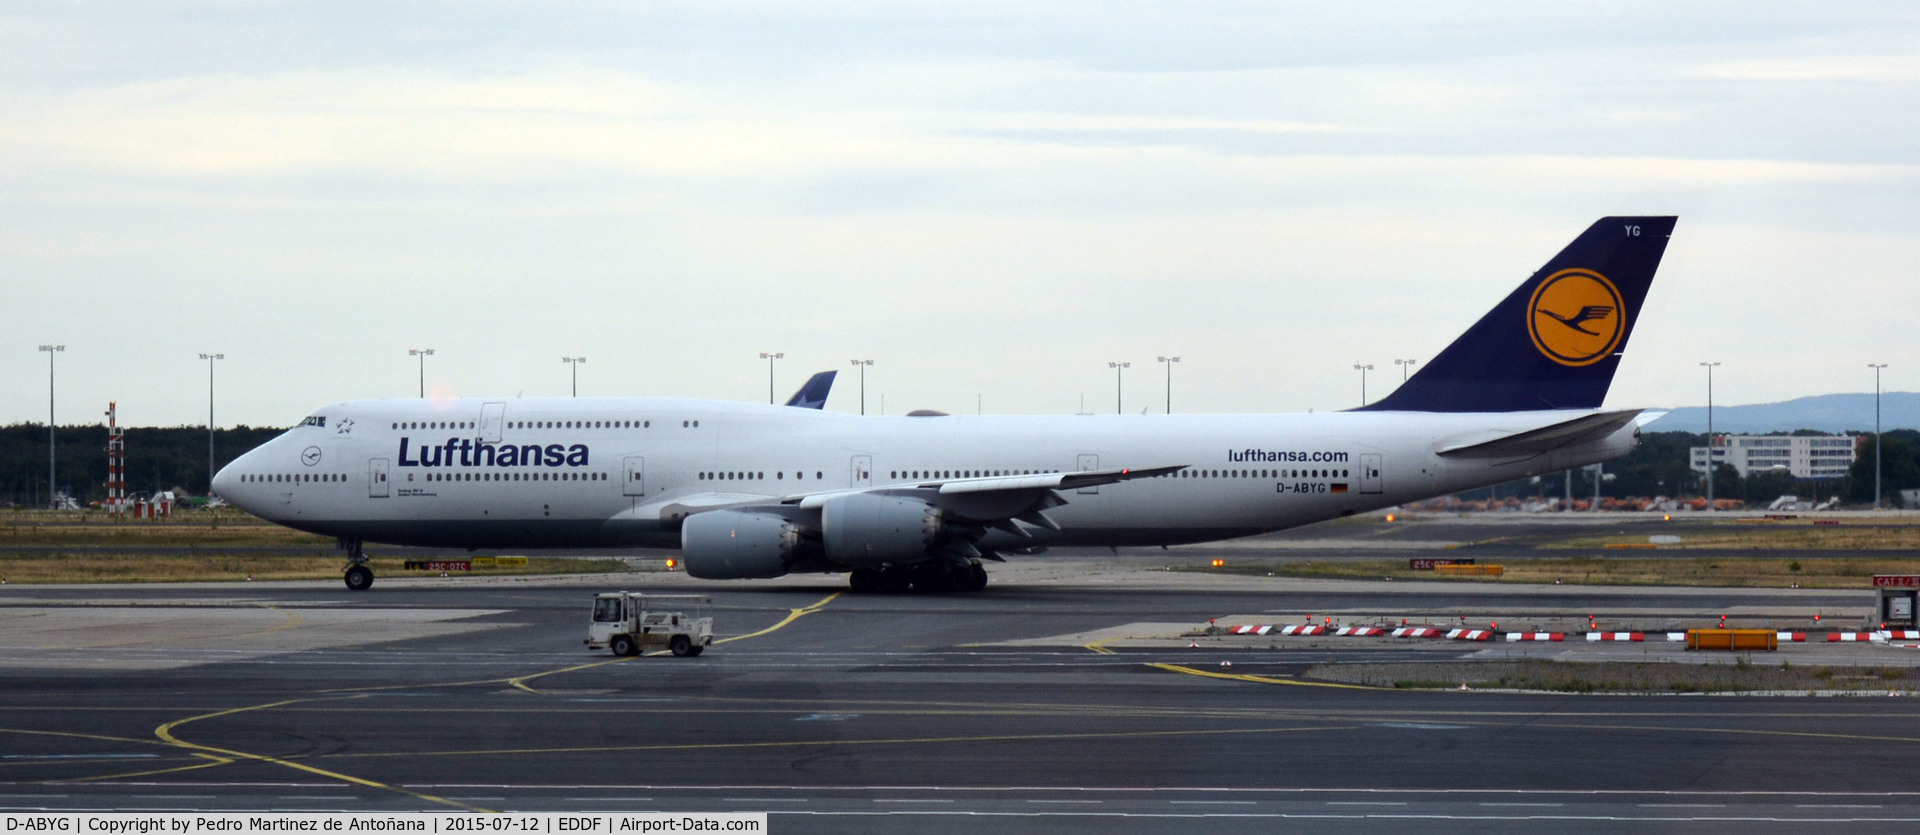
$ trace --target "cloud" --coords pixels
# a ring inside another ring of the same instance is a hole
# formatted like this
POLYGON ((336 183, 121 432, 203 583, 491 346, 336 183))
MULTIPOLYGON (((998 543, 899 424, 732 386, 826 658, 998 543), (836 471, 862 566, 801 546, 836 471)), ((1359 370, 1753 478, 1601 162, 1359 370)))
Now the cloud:
POLYGON ((1708 78, 1756 82, 1898 82, 1920 80, 1920 57, 1907 54, 1893 55, 1837 55, 1817 57, 1737 61, 1714 64, 1698 70, 1697 75, 1708 78))

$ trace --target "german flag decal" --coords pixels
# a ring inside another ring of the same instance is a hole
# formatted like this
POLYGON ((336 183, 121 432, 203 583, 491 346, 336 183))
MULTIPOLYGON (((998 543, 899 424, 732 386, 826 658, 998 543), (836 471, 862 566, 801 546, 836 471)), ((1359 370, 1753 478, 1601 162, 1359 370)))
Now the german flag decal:
POLYGON ((1345 483, 1333 483, 1330 487, 1331 493, 1344 493, 1348 492, 1348 485, 1345 483))

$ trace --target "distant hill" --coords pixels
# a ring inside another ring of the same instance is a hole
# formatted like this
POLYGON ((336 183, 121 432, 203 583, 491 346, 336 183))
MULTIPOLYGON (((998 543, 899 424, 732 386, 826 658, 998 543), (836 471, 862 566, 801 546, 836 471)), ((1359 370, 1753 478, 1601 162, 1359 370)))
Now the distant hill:
MULTIPOLYGON (((1872 431, 1874 422, 1874 395, 1870 393, 1810 396, 1777 403, 1745 405, 1716 405, 1713 410, 1713 431, 1741 434, 1763 434, 1768 432, 1810 429, 1836 433, 1852 430, 1872 431)), ((1884 392, 1881 397, 1881 425, 1883 429, 1920 429, 1920 392, 1884 392)), ((1647 427, 1647 431, 1682 431, 1700 433, 1707 431, 1707 410, 1703 407, 1678 408, 1647 427)))

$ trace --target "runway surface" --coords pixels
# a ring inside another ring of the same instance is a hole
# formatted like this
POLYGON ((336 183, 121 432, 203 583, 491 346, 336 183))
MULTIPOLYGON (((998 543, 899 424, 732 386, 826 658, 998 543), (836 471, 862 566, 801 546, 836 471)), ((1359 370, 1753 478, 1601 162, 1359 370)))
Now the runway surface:
POLYGON ((1293 678, 1312 664, 1468 657, 1486 647, 1393 644, 1358 652, 1291 644, 1189 649, 1182 645, 999 643, 1095 633, 1131 623, 1200 624, 1220 615, 1359 609, 1588 608, 1610 605, 1693 611, 1734 603, 1760 610, 1860 604, 1859 592, 1549 589, 1533 595, 1409 584, 1394 587, 1159 574, 1137 561, 1104 573, 1085 570, 1086 559, 1036 559, 1001 573, 985 593, 855 597, 825 578, 791 578, 764 584, 702 584, 679 575, 622 577, 623 586, 713 591, 720 643, 702 657, 617 659, 582 648, 589 597, 611 581, 393 582, 353 595, 333 584, 0 589, 0 808, 7 810, 567 810, 770 811, 774 831, 1022 829, 1052 831, 1328 831, 1751 830, 1920 823, 1920 790, 1901 767, 1920 735, 1920 707, 1910 698, 1678 697, 1419 692, 1329 686, 1293 678))

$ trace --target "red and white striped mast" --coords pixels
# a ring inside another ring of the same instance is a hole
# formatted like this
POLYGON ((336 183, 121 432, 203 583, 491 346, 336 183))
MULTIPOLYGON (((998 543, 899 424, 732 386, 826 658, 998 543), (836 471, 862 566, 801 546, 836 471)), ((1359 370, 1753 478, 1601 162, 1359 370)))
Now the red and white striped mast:
POLYGON ((117 425, 117 402, 110 402, 106 415, 108 419, 107 461, 108 465, 106 507, 109 514, 116 516, 123 515, 126 508, 124 475, 125 469, 124 430, 117 425))

